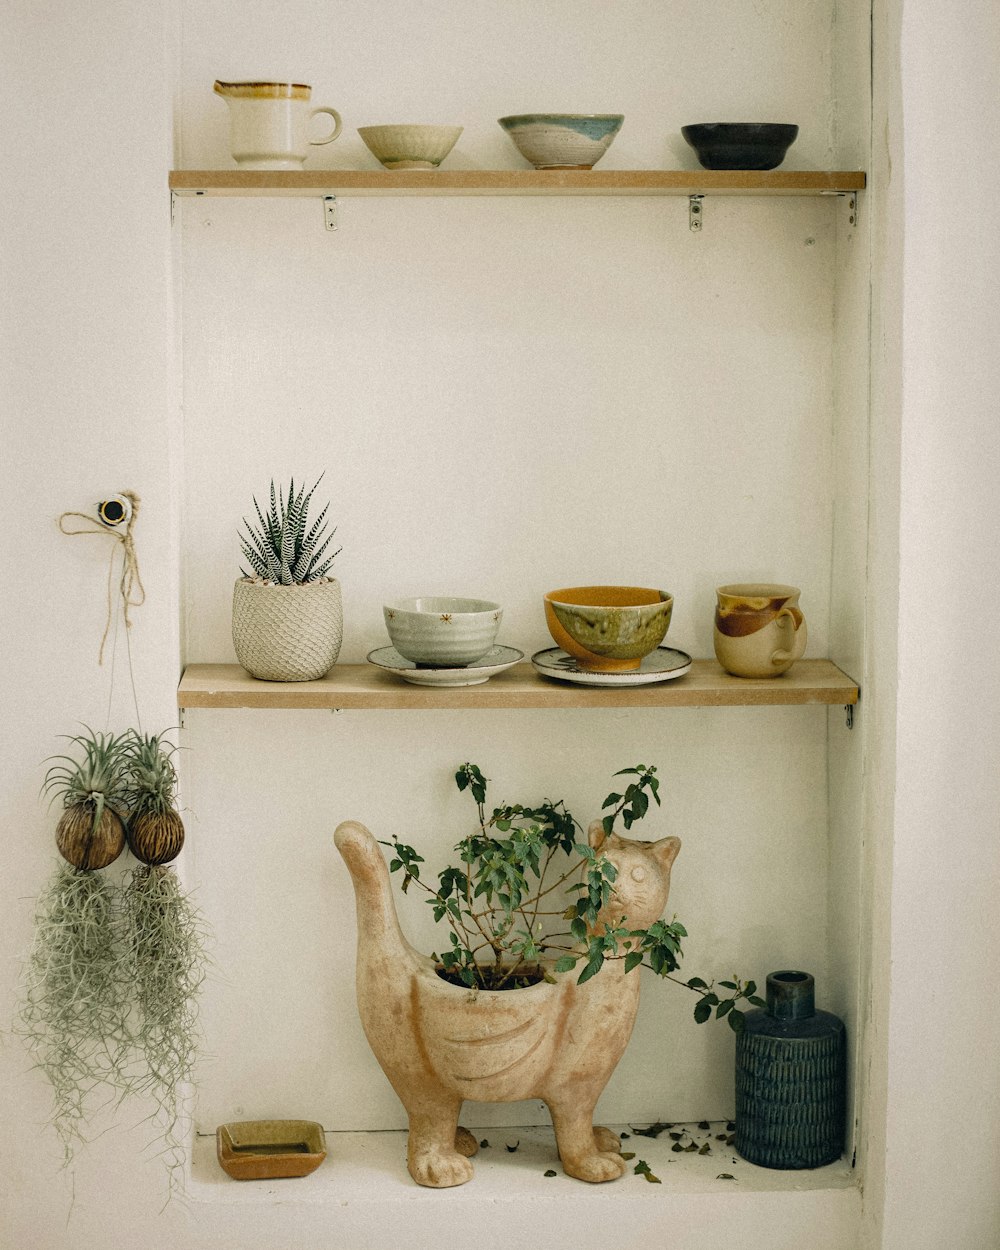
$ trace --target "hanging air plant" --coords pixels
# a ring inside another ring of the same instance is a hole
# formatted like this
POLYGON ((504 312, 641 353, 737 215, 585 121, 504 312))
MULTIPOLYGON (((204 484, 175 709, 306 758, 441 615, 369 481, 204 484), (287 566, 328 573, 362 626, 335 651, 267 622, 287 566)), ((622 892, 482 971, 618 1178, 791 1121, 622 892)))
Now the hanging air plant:
POLYGON ((175 806, 176 773, 171 757, 176 749, 160 735, 94 733, 89 729, 69 740, 82 750, 82 759, 57 755, 46 774, 42 790, 63 800, 64 810, 57 829, 57 845, 64 860, 36 904, 34 944, 26 966, 17 1030, 54 1089, 53 1121, 69 1162, 75 1146, 85 1140, 85 1123, 104 1102, 116 1104, 135 1094, 153 1098, 172 1189, 178 1186, 184 1155, 176 1130, 197 1051, 197 996, 205 971, 205 928, 168 862, 180 852, 185 830, 175 806), (119 887, 98 870, 117 858, 127 841, 139 861, 119 887))
POLYGON ((125 802, 124 779, 124 762, 129 743, 126 735, 95 733, 87 727, 85 733, 67 738, 83 750, 82 761, 66 755, 52 757, 54 761, 44 777, 43 791, 53 799, 59 797, 63 802, 64 810, 56 828, 56 842, 60 853, 68 863, 84 871, 103 868, 115 860, 126 846, 126 832, 122 814, 125 802))
POLYGON ((175 806, 176 772, 171 758, 177 748, 164 741, 163 735, 145 735, 133 732, 126 741, 126 793, 129 815, 126 833, 129 847, 135 857, 147 865, 161 865, 172 861, 180 852, 185 836, 184 826, 175 806))

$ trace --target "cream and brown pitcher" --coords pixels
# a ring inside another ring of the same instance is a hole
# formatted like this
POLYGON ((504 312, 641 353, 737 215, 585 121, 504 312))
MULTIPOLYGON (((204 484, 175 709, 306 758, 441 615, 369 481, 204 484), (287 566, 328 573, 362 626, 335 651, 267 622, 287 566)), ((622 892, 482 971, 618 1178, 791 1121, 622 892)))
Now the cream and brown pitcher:
POLYGON ((717 605, 715 613, 714 640, 716 657, 724 669, 735 676, 758 678, 779 676, 804 654, 807 638, 806 624, 798 603, 800 591, 797 587, 775 584, 749 583, 722 586, 717 589, 717 605))

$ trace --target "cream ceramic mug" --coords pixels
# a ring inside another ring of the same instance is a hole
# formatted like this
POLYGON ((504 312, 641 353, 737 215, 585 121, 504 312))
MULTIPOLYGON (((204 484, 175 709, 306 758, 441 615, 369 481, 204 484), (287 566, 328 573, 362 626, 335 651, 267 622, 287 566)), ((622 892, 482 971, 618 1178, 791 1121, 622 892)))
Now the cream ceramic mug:
POLYGON ((717 589, 714 635, 716 657, 724 669, 735 676, 757 678, 778 676, 788 670, 804 652, 807 638, 806 624, 798 603, 800 591, 795 587, 777 584, 749 583, 722 586, 717 589))
POLYGON ((303 84, 253 81, 228 83, 216 81, 213 90, 225 100, 229 108, 231 152, 238 166, 245 169, 291 170, 302 169, 309 147, 328 144, 338 137, 342 128, 341 117, 335 109, 327 107, 310 108, 311 87, 303 84), (333 119, 333 129, 325 138, 309 139, 309 123, 316 114, 325 114, 333 119))

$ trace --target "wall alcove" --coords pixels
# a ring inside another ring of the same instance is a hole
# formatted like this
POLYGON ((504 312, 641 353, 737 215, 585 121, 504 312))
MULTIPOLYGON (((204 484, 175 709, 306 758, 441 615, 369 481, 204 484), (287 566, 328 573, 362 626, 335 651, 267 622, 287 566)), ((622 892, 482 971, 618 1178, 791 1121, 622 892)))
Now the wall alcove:
MULTIPOLYGON (((338 194, 338 231, 321 231, 309 200, 242 185, 228 168, 224 112, 206 88, 226 23, 215 5, 188 16, 182 61, 175 216, 184 410, 184 786, 197 820, 188 867, 217 931, 223 977, 206 995, 207 1066, 196 1112, 201 1134, 225 1120, 292 1113, 318 1119, 338 1134, 364 1203, 366 1134, 400 1131, 402 1112, 367 1050, 353 1006, 353 896, 331 840, 339 819, 360 818, 382 836, 404 833, 443 857, 471 815, 450 777, 467 758, 484 768, 495 801, 564 796, 583 821, 595 815, 617 769, 646 759, 660 767, 666 800, 644 837, 677 832, 684 842, 670 905, 691 929, 685 971, 762 978, 773 966, 805 966, 816 975, 822 1004, 848 1020, 855 1058, 864 1046, 858 1007, 864 989, 860 819, 864 713, 845 723, 862 677, 867 455, 867 256, 865 195, 850 214, 833 190, 858 190, 865 175, 822 175, 867 164, 867 18, 839 5, 843 23, 784 4, 751 17, 733 4, 679 28, 650 6, 611 41, 600 92, 628 96, 628 124, 600 167, 610 194, 392 194, 350 130, 291 191, 338 194), (446 708, 366 676, 364 655, 382 642, 381 603, 399 593, 473 593, 505 603, 503 639, 527 653, 548 644, 539 604, 545 589, 577 580, 662 584, 676 596, 670 641, 698 657, 710 656, 713 586, 751 576, 800 584, 811 637, 802 695, 783 706, 715 693, 598 703, 521 692, 504 703, 505 681, 446 708), (237 524, 271 481, 322 473, 338 535, 347 627, 341 662, 317 702, 286 702, 230 686, 229 588, 238 572, 237 524), (752 109, 797 117, 802 135, 786 163, 814 194, 712 195, 704 231, 690 232, 685 198, 707 183, 676 133, 690 113, 752 109), (630 172, 684 166, 686 182, 657 194, 620 194, 630 172), (729 58, 705 56, 723 30, 745 44, 757 67, 735 86, 729 58), (693 68, 670 85, 667 126, 663 78, 649 57, 649 40, 693 68), (765 101, 752 83, 781 84, 765 101)), ((546 92, 593 96, 595 81, 579 49, 558 70, 535 62, 495 17, 482 14, 454 37, 453 66, 484 37, 505 49, 503 83, 463 70, 447 85, 379 65, 319 61, 311 73, 316 103, 351 101, 354 124, 400 109, 461 115, 467 128, 450 161, 454 184, 526 177, 496 122, 506 100, 546 92)), ((732 1037, 724 1026, 696 1028, 683 994, 648 984, 631 1048, 598 1109, 607 1122, 726 1120, 732 1111, 732 1037)), ((750 1222, 793 1200, 842 1231, 858 1218, 857 1176, 846 1166, 806 1187, 762 1176, 740 1181, 750 1222)), ((470 1107, 464 1122, 505 1131, 545 1124, 539 1106, 470 1107)), ((403 900, 403 925, 419 945, 435 944, 425 907, 403 900)), ((678 1212, 717 1175, 663 1187, 678 1212)), ((337 39, 364 41, 371 32, 359 7, 337 39)), ((201 1199, 235 1202, 196 1164, 201 1199)), ((309 0, 296 0, 288 20, 300 33, 316 16, 309 0)), ((591 39, 604 38, 599 5, 576 14, 591 39)), ((551 52, 559 43, 555 10, 535 19, 551 52)))

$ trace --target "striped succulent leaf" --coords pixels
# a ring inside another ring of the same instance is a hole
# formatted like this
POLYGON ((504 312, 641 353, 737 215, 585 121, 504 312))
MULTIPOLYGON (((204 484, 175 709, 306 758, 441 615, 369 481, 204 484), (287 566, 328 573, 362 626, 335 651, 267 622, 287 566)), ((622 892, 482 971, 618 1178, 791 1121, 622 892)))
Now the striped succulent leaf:
POLYGON ((296 490, 293 478, 286 493, 271 482, 269 507, 265 515, 254 497, 254 505, 258 523, 256 527, 244 518, 246 533, 239 535, 244 556, 252 571, 252 575, 241 569, 244 576, 256 576, 276 584, 291 585, 315 581, 326 575, 340 549, 321 560, 335 531, 327 532, 326 519, 329 503, 312 526, 308 526, 309 504, 322 475, 308 491, 303 485, 296 490))
POLYGON ((296 556, 296 560, 293 570, 293 577, 298 581, 305 579, 322 530, 323 522, 329 509, 329 503, 323 510, 303 540, 301 547, 296 556))
POLYGON ((287 507, 283 515, 281 546, 281 582, 285 585, 295 584, 292 570, 296 559, 296 554, 301 545, 301 533, 303 525, 302 505, 304 488, 296 496, 293 478, 289 488, 287 507))

